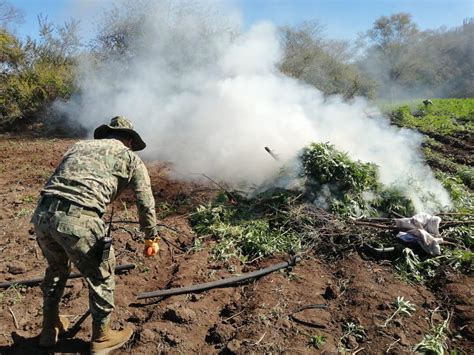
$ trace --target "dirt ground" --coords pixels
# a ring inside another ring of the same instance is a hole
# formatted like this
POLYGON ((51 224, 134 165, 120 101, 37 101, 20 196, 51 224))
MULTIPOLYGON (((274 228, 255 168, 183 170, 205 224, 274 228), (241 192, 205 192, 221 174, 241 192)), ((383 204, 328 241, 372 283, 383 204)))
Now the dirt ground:
MULTIPOLYGON (((200 293, 137 301, 137 293, 211 281, 262 268, 283 261, 285 257, 272 257, 245 267, 236 262, 216 262, 209 258, 210 239, 200 247, 193 247, 195 236, 188 223, 188 215, 196 206, 209 200, 215 194, 214 187, 176 181, 169 176, 169 166, 159 162, 148 162, 160 224, 179 230, 178 234, 164 228, 162 234, 170 243, 161 242, 161 250, 157 258, 145 259, 142 255, 142 245, 138 239, 137 225, 132 223, 114 223, 114 245, 118 264, 135 263, 137 268, 116 277, 116 310, 113 315, 115 328, 131 323, 136 331, 132 340, 115 354, 200 353, 212 354, 269 353, 336 353, 344 348, 350 353, 366 354, 385 353, 410 353, 434 324, 439 323, 449 310, 453 312, 448 343, 451 348, 469 354, 474 348, 474 277, 455 274, 447 270, 442 278, 427 286, 409 284, 397 278, 392 266, 382 261, 374 261, 352 252, 337 260, 327 261, 308 255, 292 269, 274 273, 240 286, 216 289, 200 293), (412 317, 397 316, 384 328, 384 322, 394 312, 393 303, 398 296, 402 296, 417 306, 412 317), (311 308, 295 313, 300 307, 323 303, 326 308, 311 308), (325 343, 318 350, 314 339, 318 336, 325 336, 325 343), (363 333, 347 330, 351 323, 363 327, 363 333)), ((26 138, 0 136, 0 282, 25 279, 42 276, 45 264, 29 222, 41 188, 73 140, 26 138)), ((0 298, 0 354, 40 354, 36 344, 41 322, 41 293, 39 287, 17 287, 2 291, 0 298)), ((90 316, 81 323, 81 317, 88 309, 87 286, 82 279, 69 280, 61 306, 61 313, 68 316, 73 324, 79 323, 78 332, 72 337, 62 339, 54 350, 55 353, 87 353, 91 327, 90 316)), ((132 193, 127 193, 115 202, 114 220, 137 220, 132 193)))

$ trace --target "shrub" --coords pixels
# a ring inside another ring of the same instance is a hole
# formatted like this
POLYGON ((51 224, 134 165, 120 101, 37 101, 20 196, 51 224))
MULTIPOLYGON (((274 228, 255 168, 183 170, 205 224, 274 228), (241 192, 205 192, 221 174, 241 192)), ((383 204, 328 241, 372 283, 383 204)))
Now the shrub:
POLYGON ((77 23, 71 22, 57 28, 40 17, 40 40, 29 39, 24 43, 4 30, 0 30, 0 41, 2 72, 0 79, 0 127, 11 127, 37 117, 40 112, 56 99, 66 99, 70 97, 74 90, 75 61, 74 57, 79 46, 77 37, 75 32, 77 23))

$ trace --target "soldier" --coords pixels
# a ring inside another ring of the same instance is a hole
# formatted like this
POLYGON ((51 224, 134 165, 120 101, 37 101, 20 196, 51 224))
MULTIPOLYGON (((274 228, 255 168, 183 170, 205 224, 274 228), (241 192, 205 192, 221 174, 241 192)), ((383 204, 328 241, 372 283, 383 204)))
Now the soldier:
POLYGON ((104 354, 125 344, 134 332, 130 326, 120 331, 111 330, 109 326, 111 312, 114 308, 114 279, 115 259, 113 247, 106 240, 106 225, 101 218, 109 204, 130 184, 135 192, 141 230, 145 233, 146 256, 153 256, 158 252, 155 206, 148 173, 143 161, 133 152, 144 149, 146 145, 133 127, 130 121, 121 116, 112 118, 110 125, 102 125, 95 130, 94 135, 95 140, 78 141, 65 155, 62 161, 41 191, 41 197, 32 219, 35 229, 38 243, 48 263, 42 287, 43 295, 43 322, 39 342, 40 347, 53 347, 57 342, 59 333, 66 331, 68 326, 67 319, 59 316, 59 304, 70 270, 71 261, 87 280, 89 291, 89 305, 92 317, 91 353, 96 354, 104 354))

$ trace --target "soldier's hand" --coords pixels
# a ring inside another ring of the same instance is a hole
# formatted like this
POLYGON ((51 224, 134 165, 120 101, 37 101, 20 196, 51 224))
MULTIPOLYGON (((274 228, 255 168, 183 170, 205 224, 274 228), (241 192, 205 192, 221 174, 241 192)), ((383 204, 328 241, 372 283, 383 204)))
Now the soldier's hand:
POLYGON ((155 239, 145 239, 144 255, 147 257, 151 257, 156 255, 157 254, 159 250, 159 246, 158 242, 160 238, 158 237, 153 238, 155 239))

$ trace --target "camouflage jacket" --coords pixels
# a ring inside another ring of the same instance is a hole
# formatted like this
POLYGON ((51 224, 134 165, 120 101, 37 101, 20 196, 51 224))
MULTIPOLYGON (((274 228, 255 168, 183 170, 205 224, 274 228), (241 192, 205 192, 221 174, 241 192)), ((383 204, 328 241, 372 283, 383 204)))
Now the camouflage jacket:
POLYGON ((112 139, 102 139, 98 140, 86 140, 78 142, 71 147, 42 190, 41 195, 56 195, 85 207, 92 208, 104 213, 107 205, 114 201, 127 186, 131 185, 136 195, 136 201, 138 209, 140 226, 146 237, 150 238, 156 235, 156 220, 155 205, 148 172, 143 162, 137 155, 118 140, 112 139))

